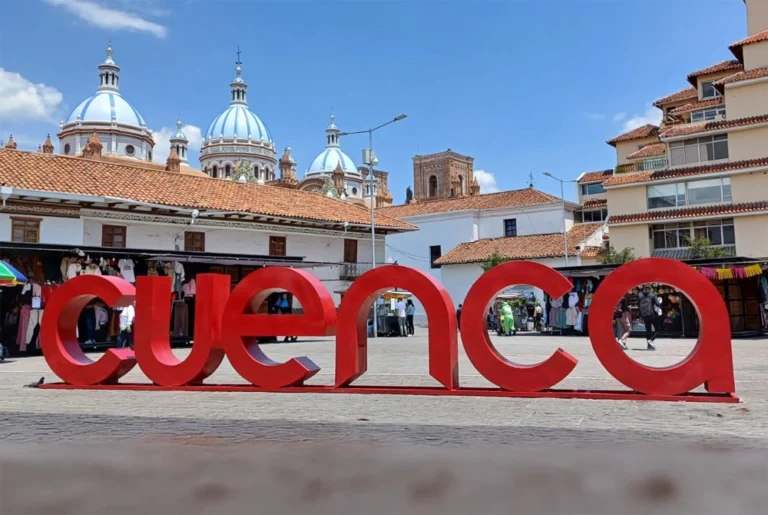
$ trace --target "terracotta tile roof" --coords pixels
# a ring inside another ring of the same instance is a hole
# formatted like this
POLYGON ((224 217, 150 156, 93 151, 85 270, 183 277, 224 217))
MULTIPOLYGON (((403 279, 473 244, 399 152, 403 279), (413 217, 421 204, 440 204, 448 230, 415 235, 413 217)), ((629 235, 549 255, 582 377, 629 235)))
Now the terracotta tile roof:
POLYGON ((689 83, 690 83, 695 87, 698 87, 697 78, 701 76, 732 70, 739 70, 743 69, 742 64, 737 60, 725 60, 713 65, 696 71, 689 74, 687 78, 689 83))
POLYGON ((731 75, 720 80, 715 83, 715 86, 719 89, 727 84, 750 80, 768 76, 768 68, 757 68, 749 71, 744 71, 731 75))
MULTIPOLYGON (((166 206, 238 212, 323 222, 347 222, 370 226, 370 212, 362 207, 314 193, 277 187, 205 178, 141 167, 141 162, 134 165, 67 156, 7 150, 0 150, 0 183, 14 188, 102 197, 114 197, 166 206)), ((385 228, 398 229, 416 229, 412 225, 378 213, 376 224, 385 228)))
POLYGON ((378 212, 390 217, 400 218, 404 217, 467 210, 486 210, 561 202, 559 198, 532 188, 508 191, 496 193, 434 200, 422 199, 414 203, 376 209, 378 212))
POLYGON ((670 111, 671 114, 679 114, 684 113, 715 106, 723 105, 725 102, 725 98, 719 95, 718 97, 697 102, 690 103, 676 108, 670 111))
POLYGON ((676 168, 645 172, 622 174, 618 174, 608 181, 604 183, 604 187, 609 187, 629 184, 650 182, 660 180, 686 177, 704 174, 722 172, 757 167, 764 167, 768 166, 768 157, 763 158, 733 162, 724 162, 715 164, 676 168))
POLYGON ((768 30, 766 30, 755 34, 746 38, 736 42, 730 45, 729 48, 734 55, 738 60, 743 62, 743 47, 747 45, 763 41, 768 40, 768 30))
POLYGON ((649 145, 648 145, 637 151, 627 156, 627 159, 638 159, 658 156, 662 156, 666 154, 666 144, 662 143, 658 143, 649 145))
POLYGON ((579 184, 593 183, 598 182, 603 182, 613 176, 613 169, 603 170, 604 171, 590 172, 584 173, 578 180, 579 184))
POLYGON ((708 206, 692 206, 683 208, 667 210, 656 210, 643 213, 619 215, 610 216, 609 224, 612 225, 628 223, 645 222, 664 220, 684 219, 723 215, 724 216, 738 214, 764 211, 768 211, 768 200, 748 203, 712 205, 708 206))
POLYGON ((667 130, 661 135, 662 139, 673 137, 696 134, 714 131, 718 131, 732 128, 753 125, 757 124, 768 123, 768 115, 762 115, 730 120, 717 121, 704 123, 686 124, 674 126, 667 130))
POLYGON ((686 100, 694 99, 698 98, 698 90, 693 87, 689 87, 684 89, 657 100, 652 104, 656 107, 660 107, 666 104, 686 100))
POLYGON ((607 199, 593 199, 586 201, 582 204, 585 209, 590 208, 603 207, 607 206, 607 199))
MULTIPOLYGON (((506 258, 518 260, 564 256, 564 245, 562 233, 485 239, 460 244, 452 250, 434 262, 441 265, 486 262, 495 251, 506 258)), ((603 223, 594 223, 590 224, 578 224, 568 231, 569 255, 576 255, 579 250, 575 247, 586 240, 602 227, 603 223)))
POLYGON ((659 127, 651 124, 647 124, 643 126, 617 136, 612 139, 607 141, 608 144, 615 147, 617 143, 627 141, 638 139, 642 139, 650 137, 657 136, 659 132, 659 127))

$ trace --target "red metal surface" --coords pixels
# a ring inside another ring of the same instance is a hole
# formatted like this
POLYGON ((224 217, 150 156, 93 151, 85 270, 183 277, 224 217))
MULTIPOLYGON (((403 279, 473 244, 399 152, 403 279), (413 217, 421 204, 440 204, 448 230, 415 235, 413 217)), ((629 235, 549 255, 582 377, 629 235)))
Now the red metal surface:
POLYGON ((650 395, 676 395, 690 391, 704 384, 710 393, 735 393, 729 317, 724 301, 713 283, 689 266, 675 260, 656 258, 639 260, 626 264, 609 274, 602 283, 590 306, 589 327, 590 338, 597 357, 610 374, 630 389, 650 395), (692 353, 680 363, 664 368, 654 368, 636 362, 618 347, 613 334, 611 324, 612 315, 618 302, 628 291, 642 284, 653 282, 663 283, 676 287, 687 295, 698 311, 700 324, 700 337, 692 353))
POLYGON ((310 386, 275 388, 262 388, 249 385, 223 385, 211 384, 176 387, 166 387, 147 384, 136 384, 128 383, 84 386, 78 386, 61 383, 42 384, 39 388, 55 390, 78 389, 124 391, 173 391, 206 392, 283 393, 305 394, 310 393, 321 394, 369 394, 439 396, 503 397, 514 398, 550 398, 569 399, 691 402, 718 403, 739 403, 739 398, 732 394, 722 394, 690 393, 676 396, 662 395, 647 395, 629 391, 569 390, 548 390, 537 392, 514 392, 490 388, 461 388, 450 390, 441 387, 351 386, 338 388, 333 386, 310 386))
POLYGON ((336 387, 347 386, 367 371, 367 318, 372 303, 386 291, 395 288, 405 289, 417 297, 425 309, 430 327, 428 338, 429 374, 447 389, 454 389, 459 387, 457 328, 453 303, 446 289, 430 275, 410 267, 395 265, 389 265, 370 270, 357 279, 346 292, 339 308, 336 347, 336 387))
POLYGON ((225 306, 222 322, 222 338, 228 359, 239 374, 254 385, 275 388, 301 384, 321 369, 307 357, 293 358, 284 363, 277 363, 267 357, 256 341, 255 336, 329 336, 335 334, 336 312, 333 300, 329 292, 315 276, 303 270, 284 268, 263 268, 248 275, 233 291, 225 306), (277 315, 254 314, 270 294, 283 290, 290 292, 298 299, 304 311, 302 315, 281 314, 277 315))
POLYGON ((75 385, 84 386, 93 384, 114 382, 127 373, 137 364, 133 352, 130 348, 110 349, 96 362, 88 358, 80 347, 77 337, 77 326, 80 313, 89 302, 97 297, 112 307, 123 307, 132 303, 135 296, 135 287, 123 279, 114 277, 83 275, 69 280, 61 286, 46 304, 40 332, 41 347, 45 358, 53 373, 66 382, 75 385))
POLYGON ((197 294, 195 324, 195 342, 188 356, 182 361, 175 357, 171 349, 169 337, 171 293, 171 277, 138 277, 134 342, 135 356, 143 373, 155 384, 165 386, 179 386, 187 384, 199 384, 216 370, 223 360, 225 355, 220 336, 222 315, 230 291, 230 280, 228 276, 217 274, 198 274, 197 279, 197 294))
POLYGON ((572 285, 564 276, 549 267, 533 262, 524 261, 506 263, 495 267, 482 275, 474 284, 468 293, 462 313, 462 323, 461 332, 463 345, 471 362, 482 375, 494 384, 506 390, 520 392, 534 392, 548 389, 557 384, 567 377, 577 364, 577 359, 562 349, 558 349, 553 355, 541 363, 533 365, 522 365, 515 363, 501 355, 493 345, 486 326, 486 317, 489 305, 501 291, 510 286, 524 284, 539 287, 553 297, 560 297, 571 290, 572 285))

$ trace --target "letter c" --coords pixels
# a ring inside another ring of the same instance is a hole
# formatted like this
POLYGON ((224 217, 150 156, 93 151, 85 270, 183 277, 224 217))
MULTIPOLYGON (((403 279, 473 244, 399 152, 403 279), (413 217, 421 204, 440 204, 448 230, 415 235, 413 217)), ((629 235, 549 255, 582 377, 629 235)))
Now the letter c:
POLYGON ((470 360, 477 370, 489 381, 506 390, 518 392, 534 392, 548 389, 566 378, 577 364, 577 359, 562 349, 558 349, 550 358, 536 365, 519 365, 507 359, 499 353, 492 343, 485 324, 486 320, 487 307, 498 292, 511 285, 526 284, 540 288, 553 297, 560 297, 572 289, 571 283, 559 273, 544 265, 528 261, 518 261, 503 264, 495 267, 482 275, 472 286, 465 300, 460 330, 464 347, 470 360))
POLYGON ((115 383, 137 364, 133 351, 128 348, 109 349, 101 358, 94 362, 87 357, 80 347, 76 332, 80 313, 89 302, 98 297, 112 307, 124 307, 133 303, 135 296, 135 287, 122 278, 90 275, 82 275, 67 281, 56 291, 46 305, 40 332, 41 345, 45 359, 54 374, 67 384, 85 386, 109 383, 115 383))

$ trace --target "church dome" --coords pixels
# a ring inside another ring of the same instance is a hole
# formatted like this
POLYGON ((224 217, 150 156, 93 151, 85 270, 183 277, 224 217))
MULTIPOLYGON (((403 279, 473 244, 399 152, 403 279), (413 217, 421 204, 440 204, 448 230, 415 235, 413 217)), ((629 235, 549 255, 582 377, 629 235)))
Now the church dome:
POLYGON ((341 150, 339 142, 339 130, 335 123, 335 116, 332 112, 331 117, 331 122, 326 131, 326 148, 312 162, 306 173, 306 176, 321 174, 330 174, 340 165, 345 174, 349 174, 360 175, 357 167, 352 159, 341 150))
POLYGON ((272 143, 271 135, 266 127, 259 117, 247 108, 247 105, 237 105, 233 104, 215 118, 209 126, 205 134, 205 140, 227 139, 258 140, 267 143, 272 143))
POLYGON ((65 122, 66 124, 78 122, 78 117, 81 122, 98 122, 115 123, 140 127, 146 124, 144 119, 135 107, 127 101, 117 92, 108 92, 104 91, 90 97, 79 104, 71 113, 65 122))

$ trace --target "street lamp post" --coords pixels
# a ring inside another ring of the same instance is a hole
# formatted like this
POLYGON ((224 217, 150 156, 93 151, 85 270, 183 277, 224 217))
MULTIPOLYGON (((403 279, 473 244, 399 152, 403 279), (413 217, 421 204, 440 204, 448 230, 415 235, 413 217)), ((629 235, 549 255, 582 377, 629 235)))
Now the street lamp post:
MULTIPOLYGON (((402 120, 406 118, 407 114, 400 114, 394 118, 378 126, 364 130, 359 131, 341 132, 338 136, 344 136, 362 134, 368 133, 369 146, 364 152, 364 164, 367 164, 369 169, 369 189, 370 201, 371 223, 371 237, 372 253, 371 260, 372 268, 376 267, 375 242, 375 199, 374 190, 376 182, 374 175, 374 166, 378 163, 373 150, 373 133, 378 130, 386 126, 402 120)), ((377 337, 378 326, 377 321, 376 304, 373 305, 373 338, 377 337)))
POLYGON ((564 249, 565 266, 569 266, 568 255, 568 246, 567 231, 565 211, 564 183, 575 183, 578 181, 572 180, 563 180, 559 178, 554 176, 550 172, 545 172, 544 175, 560 182, 561 190, 562 211, 563 225, 564 249))

